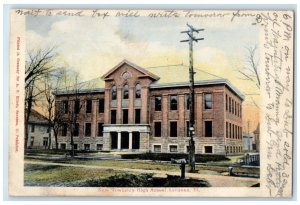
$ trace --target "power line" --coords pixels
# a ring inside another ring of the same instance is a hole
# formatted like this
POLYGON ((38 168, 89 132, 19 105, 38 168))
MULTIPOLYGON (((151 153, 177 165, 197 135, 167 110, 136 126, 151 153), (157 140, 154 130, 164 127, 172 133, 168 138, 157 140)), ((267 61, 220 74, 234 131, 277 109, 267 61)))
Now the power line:
MULTIPOLYGON (((198 68, 193 67, 195 68, 194 69, 199 71, 213 76, 219 78, 224 79, 226 79, 222 77, 211 73, 207 71, 202 70, 198 68)), ((189 66, 186 65, 182 65, 187 67, 189 66)))
POLYGON ((178 66, 183 66, 183 63, 179 64, 177 64, 165 65, 158 66, 146 67, 144 68, 151 68, 149 69, 154 68, 161 68, 165 67, 178 66))

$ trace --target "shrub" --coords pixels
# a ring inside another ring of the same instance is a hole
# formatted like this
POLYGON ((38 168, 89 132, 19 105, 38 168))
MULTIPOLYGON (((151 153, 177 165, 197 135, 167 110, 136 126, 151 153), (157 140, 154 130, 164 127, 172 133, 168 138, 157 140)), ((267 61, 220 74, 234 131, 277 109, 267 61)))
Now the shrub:
POLYGON ((90 179, 85 181, 84 186, 89 187, 210 187, 209 183, 204 180, 196 179, 182 179, 181 180, 179 176, 168 176, 168 178, 152 178, 152 174, 143 174, 137 175, 125 173, 124 174, 120 174, 112 176, 102 179, 103 178, 94 179, 90 179))
MULTIPOLYGON (((51 149, 53 150, 27 150, 26 153, 28 155, 44 154, 61 155, 65 154, 69 155, 71 151, 72 150, 64 150, 58 149, 60 150, 51 149)), ((81 150, 75 150, 75 154, 78 153, 96 153, 99 151, 95 151, 81 150)))
POLYGON ((151 186, 150 182, 148 180, 149 177, 151 177, 151 175, 143 174, 139 175, 129 174, 123 173, 125 174, 120 174, 108 177, 109 178, 101 179, 102 178, 96 179, 90 179, 86 181, 86 186, 91 187, 144 187, 151 186))
MULTIPOLYGON (((123 160, 124 159, 140 159, 144 160, 171 161, 171 159, 181 159, 186 158, 184 159, 188 160, 188 154, 178 153, 142 153, 140 154, 125 154, 121 156, 123 160)), ((222 155, 210 155, 200 154, 196 154, 195 157, 195 161, 198 162, 203 163, 211 161, 218 161, 229 160, 228 158, 222 155)))

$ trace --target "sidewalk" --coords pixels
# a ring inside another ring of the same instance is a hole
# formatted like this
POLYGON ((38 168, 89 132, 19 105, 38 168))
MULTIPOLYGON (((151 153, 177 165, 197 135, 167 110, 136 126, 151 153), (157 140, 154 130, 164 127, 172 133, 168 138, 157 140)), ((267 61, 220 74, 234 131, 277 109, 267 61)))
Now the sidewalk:
MULTIPOLYGON (((259 183, 259 179, 254 178, 238 177, 227 176, 217 175, 213 175, 194 173, 186 173, 186 176, 194 178, 203 179, 209 182, 209 184, 213 187, 250 187, 255 184, 259 183)), ((135 169, 127 168, 109 167, 99 166, 89 165, 73 164, 46 162, 25 161, 25 165, 26 164, 52 165, 70 167, 86 168, 93 169, 99 169, 110 170, 108 169, 127 172, 148 173, 152 173, 162 175, 175 175, 180 176, 180 172, 172 172, 156 170, 135 169)))

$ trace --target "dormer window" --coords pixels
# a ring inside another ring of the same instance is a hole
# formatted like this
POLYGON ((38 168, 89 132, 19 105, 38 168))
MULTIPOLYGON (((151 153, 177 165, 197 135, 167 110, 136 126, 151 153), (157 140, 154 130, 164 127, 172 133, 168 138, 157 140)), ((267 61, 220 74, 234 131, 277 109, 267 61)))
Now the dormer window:
POLYGON ((113 86, 111 90, 112 98, 112 100, 116 100, 117 98, 117 90, 116 86, 113 86))
POLYGON ((141 88, 140 84, 136 84, 135 91, 135 98, 141 98, 141 88))
POLYGON ((128 99, 129 95, 129 88, 127 84, 125 86, 124 84, 123 91, 123 99, 128 99))

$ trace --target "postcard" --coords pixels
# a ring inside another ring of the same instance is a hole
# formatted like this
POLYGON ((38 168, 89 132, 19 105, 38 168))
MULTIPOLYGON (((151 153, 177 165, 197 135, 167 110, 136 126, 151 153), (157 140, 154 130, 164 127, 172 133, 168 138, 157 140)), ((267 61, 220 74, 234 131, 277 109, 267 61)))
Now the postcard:
POLYGON ((10 78, 9 179, 9 195, 14 196, 149 196, 204 197, 292 197, 293 164, 294 74, 294 12, 289 10, 152 10, 51 9, 11 9, 10 14, 10 78))

